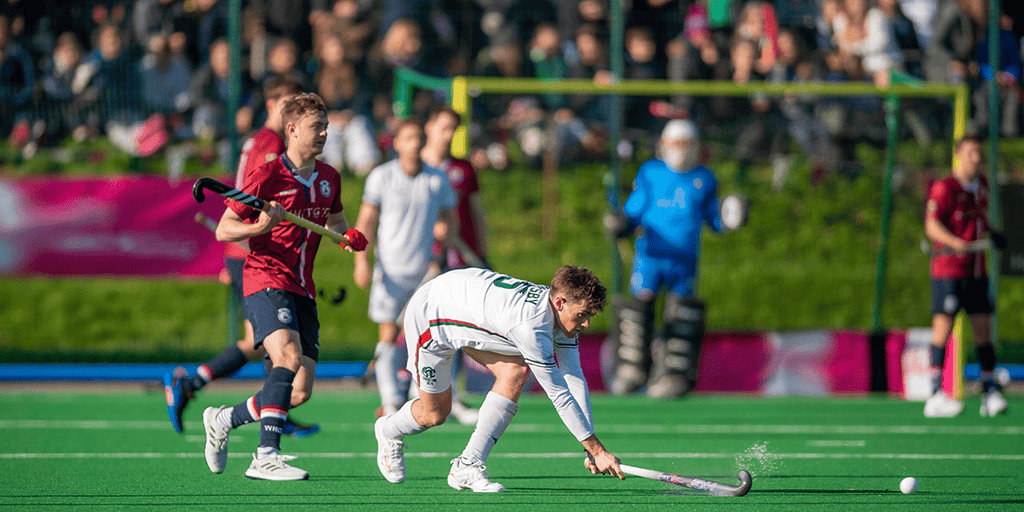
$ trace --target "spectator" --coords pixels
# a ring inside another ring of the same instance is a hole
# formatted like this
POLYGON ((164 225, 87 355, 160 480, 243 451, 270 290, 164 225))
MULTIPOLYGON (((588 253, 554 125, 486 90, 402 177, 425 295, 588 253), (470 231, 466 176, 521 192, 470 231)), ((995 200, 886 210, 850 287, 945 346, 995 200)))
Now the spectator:
MULTIPOLYGON (((602 41, 600 29, 594 25, 588 23, 580 26, 577 31, 573 45, 572 59, 567 58, 567 77, 573 79, 589 79, 598 84, 607 84, 613 82, 609 69, 607 50, 602 41)), ((592 122, 607 123, 607 114, 609 108, 607 95, 574 95, 569 97, 569 107, 581 118, 592 122)))
POLYGON ((777 39, 778 27, 775 17, 774 10, 769 3, 758 1, 752 1, 744 5, 735 32, 735 36, 749 41, 754 45, 756 56, 754 63, 754 69, 761 75, 767 74, 772 68, 779 52, 777 39))
POLYGON ((155 36, 150 39, 149 53, 139 63, 143 106, 147 114, 171 114, 168 118, 173 133, 179 137, 185 137, 189 133, 181 131, 185 124, 178 113, 187 100, 187 93, 190 85, 192 69, 182 54, 172 52, 168 39, 161 36, 155 36))
MULTIPOLYGON (((385 116, 390 117, 390 94, 384 91, 390 91, 394 84, 394 69, 401 67, 406 67, 435 76, 441 75, 441 70, 436 63, 424 58, 424 46, 421 26, 413 19, 400 19, 391 25, 367 56, 367 69, 373 90, 378 92, 374 98, 375 110, 375 119, 382 125, 387 122, 385 116), (376 105, 387 106, 378 115, 376 105)), ((429 94, 418 92, 412 105, 413 113, 418 114, 427 109, 430 102, 429 94)))
POLYGON ((327 10, 327 0, 250 0, 248 3, 250 7, 263 21, 264 26, 269 36, 276 39, 284 39, 292 42, 299 48, 308 49, 312 48, 312 27, 310 23, 310 17, 314 12, 327 10))
MULTIPOLYGON (((818 178, 826 171, 831 171, 836 159, 834 144, 826 127, 815 115, 815 105, 818 98, 811 96, 789 94, 777 100, 779 108, 787 123, 787 132, 809 158, 812 166, 812 177, 818 178)), ((780 54, 773 69, 768 78, 771 83, 786 83, 790 82, 803 83, 820 80, 820 75, 806 58, 801 39, 795 31, 790 29, 782 29, 778 38, 780 54)), ((777 190, 783 187, 787 178, 790 165, 790 157, 778 151, 773 160, 773 173, 772 186, 777 190)), ((779 151, 784 151, 785 145, 780 144, 779 151)))
POLYGON ((227 3, 217 0, 194 0, 185 3, 182 16, 179 21, 179 25, 186 38, 186 54, 190 62, 196 65, 206 62, 210 59, 211 48, 216 40, 228 37, 227 16, 227 3))
POLYGON ((900 9, 913 24, 914 31, 918 38, 918 44, 921 49, 927 48, 931 42, 939 4, 941 0, 898 0, 900 9))
POLYGON ((8 18, 0 15, 0 135, 7 135, 16 124, 20 127, 15 133, 11 133, 11 141, 17 147, 21 147, 29 142, 30 128, 27 118, 35 82, 35 71, 32 59, 28 52, 13 39, 8 18))
MULTIPOLYGON (((533 97, 513 94, 492 94, 483 96, 474 102, 474 119, 479 119, 483 130, 470 133, 474 149, 469 159, 478 170, 489 165, 497 169, 504 169, 508 164, 506 141, 543 120, 543 113, 539 108, 539 104, 533 97)), ((520 45, 513 40, 484 50, 479 63, 480 69, 479 74, 490 77, 513 77, 528 76, 533 73, 529 60, 525 59, 520 45)))
POLYGON ((892 28, 893 35, 896 45, 900 49, 907 69, 916 76, 920 76, 921 45, 913 24, 904 13, 898 0, 878 0, 878 9, 882 12, 892 28))
POLYGON ((192 119, 191 125, 193 135, 207 140, 227 138, 230 128, 243 135, 250 133, 253 129, 256 96, 245 74, 241 75, 242 82, 238 88, 240 103, 234 122, 229 123, 227 117, 227 108, 232 87, 230 72, 230 47, 228 41, 222 38, 217 40, 211 45, 209 62, 194 73, 191 80, 190 86, 181 109, 190 111, 192 119))
POLYGON ((95 49, 85 62, 85 72, 88 77, 87 95, 95 98, 98 105, 99 122, 125 125, 137 122, 141 119, 140 106, 141 99, 138 87, 139 79, 136 55, 125 46, 121 30, 116 24, 108 23, 100 26, 95 37, 95 49))
POLYGON ((46 62, 44 71, 40 79, 42 120, 46 123, 46 135, 51 142, 59 141, 73 132, 78 141, 88 137, 85 115, 86 99, 81 94, 84 90, 88 79, 87 67, 82 66, 82 50, 76 35, 71 32, 65 32, 58 37, 52 57, 46 62))
POLYGON ((136 0, 132 16, 132 27, 135 39, 135 44, 143 48, 152 48, 152 39, 158 37, 166 41, 170 41, 170 35, 175 34, 170 50, 174 53, 179 53, 184 50, 185 36, 180 30, 180 18, 184 15, 183 4, 175 0, 136 0))
MULTIPOLYGON (((688 9, 684 22, 684 32, 670 42, 667 51, 669 57, 667 72, 669 80, 682 81, 693 79, 706 80, 714 78, 715 68, 719 66, 721 61, 719 49, 713 40, 707 10, 701 3, 694 3, 688 9)), ((708 102, 706 97, 700 96, 695 98, 688 95, 675 95, 671 103, 677 108, 690 113, 695 119, 703 116, 697 111, 703 111, 708 102)))
MULTIPOLYGON (((557 26, 550 23, 541 23, 536 28, 529 46, 529 56, 533 66, 535 77, 547 80, 559 80, 567 77, 567 67, 562 51, 560 38, 557 26)), ((553 110, 563 107, 565 103, 564 95, 557 93, 548 93, 543 96, 546 108, 553 110)))
MULTIPOLYGON (((750 98, 736 98, 733 102, 733 118, 740 121, 741 125, 737 127, 738 133, 735 150, 739 163, 738 179, 745 181, 750 164, 763 153, 766 143, 770 143, 771 154, 781 155, 783 151, 782 144, 784 140, 784 121, 776 104, 763 94, 756 94, 750 98)), ((751 39, 737 36, 734 40, 730 53, 733 70, 732 81, 739 84, 763 80, 764 76, 757 71, 758 49, 751 39)))
POLYGON ((366 48, 370 47, 374 36, 377 32, 375 23, 371 16, 370 3, 364 0, 334 0, 330 11, 316 11, 311 15, 310 19, 314 35, 314 49, 322 46, 324 37, 335 36, 341 38, 345 59, 357 65, 362 64, 366 56, 366 48))
POLYGON ((296 43, 288 39, 281 38, 271 44, 267 57, 268 70, 262 80, 263 84, 274 77, 280 78, 287 77, 301 83, 304 90, 309 90, 310 81, 304 71, 299 67, 300 57, 300 50, 296 43))
POLYGON ((879 8, 869 8, 867 0, 843 0, 841 12, 837 14, 833 24, 840 58, 848 63, 844 66, 848 69, 858 68, 879 87, 888 86, 890 71, 902 69, 903 57, 893 35, 893 30, 884 13, 879 8))
MULTIPOLYGON (((625 49, 624 78, 634 80, 665 79, 663 70, 656 60, 657 50, 656 41, 650 29, 644 26, 635 26, 626 30, 624 38, 625 49)), ((649 108, 652 98, 627 96, 624 101, 625 117, 625 127, 648 131, 655 128, 656 121, 651 114, 649 108)))
MULTIPOLYGON (((1013 32, 1013 20, 1005 14, 1000 17, 999 49, 1000 61, 996 71, 989 61, 989 39, 987 34, 977 48, 977 62, 981 76, 986 81, 995 79, 998 84, 999 98, 1002 108, 1000 119, 1000 136, 1007 138, 1017 137, 1019 132, 1019 117, 1021 113, 1021 85, 1024 66, 1021 56, 1021 48, 1013 32)), ((988 131, 989 117, 989 87, 983 83, 972 94, 974 105, 974 115, 971 121, 974 133, 983 133, 988 131)))
POLYGON ((965 83, 969 78, 978 76, 976 66, 970 66, 976 55, 975 50, 980 39, 980 30, 985 24, 987 13, 986 0, 944 0, 939 6, 935 19, 933 36, 925 51, 925 78, 930 81, 953 83, 965 83))
POLYGON ((371 106, 372 96, 361 76, 357 74, 354 63, 347 61, 342 36, 333 33, 321 37, 318 58, 319 69, 314 81, 320 94, 328 108, 328 119, 327 142, 324 149, 324 160, 337 169, 348 169, 359 176, 366 176, 381 159, 381 153, 374 136, 371 120, 371 106))
POLYGON ((626 24, 627 30, 643 27, 650 36, 655 50, 654 61, 661 66, 665 61, 665 50, 670 39, 683 30, 683 22, 686 10, 682 0, 633 0, 632 7, 628 12, 626 24))

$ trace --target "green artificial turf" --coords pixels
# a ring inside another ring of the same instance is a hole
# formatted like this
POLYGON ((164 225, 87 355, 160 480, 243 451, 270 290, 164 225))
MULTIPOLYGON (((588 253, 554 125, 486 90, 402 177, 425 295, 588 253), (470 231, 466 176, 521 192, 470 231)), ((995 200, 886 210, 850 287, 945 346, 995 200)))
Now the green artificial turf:
POLYGON ((362 510, 672 510, 1014 510, 1024 509, 1024 398, 1010 394, 1010 413, 999 418, 978 418, 978 397, 970 398, 961 418, 925 420, 921 404, 886 398, 799 398, 697 397, 668 402, 594 395, 593 405, 599 438, 627 464, 737 484, 737 471, 744 467, 754 474, 753 490, 743 498, 712 497, 660 482, 631 477, 623 482, 583 471, 581 446, 569 435, 544 395, 524 396, 517 416, 488 461, 488 470, 508 491, 494 496, 454 491, 445 482, 450 460, 461 451, 472 428, 449 423, 407 440, 407 481, 398 485, 387 483, 376 470, 372 415, 378 400, 371 392, 321 392, 294 414, 302 420, 320 422, 324 431, 310 439, 283 439, 283 452, 300 456, 292 463, 311 472, 309 482, 269 482, 248 480, 243 475, 258 439, 258 428, 251 424, 233 432, 227 469, 222 475, 210 474, 203 459, 201 412, 206 406, 237 403, 247 396, 244 392, 210 389, 188 407, 184 435, 175 434, 167 421, 162 391, 107 393, 6 391, 0 395, 0 462, 0 510, 321 510, 329 507, 362 510), (898 489, 901 478, 914 475, 921 482, 917 494, 903 496, 898 489))

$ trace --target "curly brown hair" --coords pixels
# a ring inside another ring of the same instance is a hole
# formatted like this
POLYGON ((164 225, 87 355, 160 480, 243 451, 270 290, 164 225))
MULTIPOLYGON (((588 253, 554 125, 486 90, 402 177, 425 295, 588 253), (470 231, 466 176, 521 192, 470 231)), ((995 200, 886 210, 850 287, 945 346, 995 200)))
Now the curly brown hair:
POLYGON ((326 115, 327 109, 321 97, 315 93, 304 93, 288 98, 285 102, 282 108, 281 114, 284 125, 297 122, 308 115, 314 115, 318 113, 322 113, 326 115))
POLYGON ((607 290, 595 275, 586 268, 572 265, 566 265, 557 270, 551 282, 551 294, 563 294, 571 302, 584 301, 589 307, 596 311, 602 311, 605 305, 607 290))

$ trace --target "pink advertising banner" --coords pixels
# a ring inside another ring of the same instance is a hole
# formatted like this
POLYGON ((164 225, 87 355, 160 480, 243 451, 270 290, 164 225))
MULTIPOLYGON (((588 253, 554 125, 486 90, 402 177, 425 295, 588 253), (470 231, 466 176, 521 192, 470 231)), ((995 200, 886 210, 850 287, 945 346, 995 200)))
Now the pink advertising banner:
POLYGON ((192 180, 171 181, 163 177, 120 176, 69 178, 33 177, 10 180, 0 179, 0 274, 77 276, 102 275, 162 276, 188 278, 216 276, 223 267, 224 244, 217 242, 209 229, 195 221, 196 213, 201 212, 213 219, 219 219, 225 209, 221 197, 209 194, 204 204, 196 203, 191 194, 192 180))

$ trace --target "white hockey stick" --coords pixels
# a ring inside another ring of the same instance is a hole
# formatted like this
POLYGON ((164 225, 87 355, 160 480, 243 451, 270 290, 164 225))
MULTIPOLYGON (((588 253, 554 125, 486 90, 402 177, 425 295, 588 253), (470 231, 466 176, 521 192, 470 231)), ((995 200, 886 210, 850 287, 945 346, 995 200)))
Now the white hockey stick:
POLYGON ((738 486, 692 477, 678 475, 635 467, 620 463, 620 468, 627 474, 664 482, 708 493, 715 496, 727 496, 740 497, 748 493, 752 484, 752 478, 749 472, 745 470, 741 470, 738 476, 741 484, 738 486))

